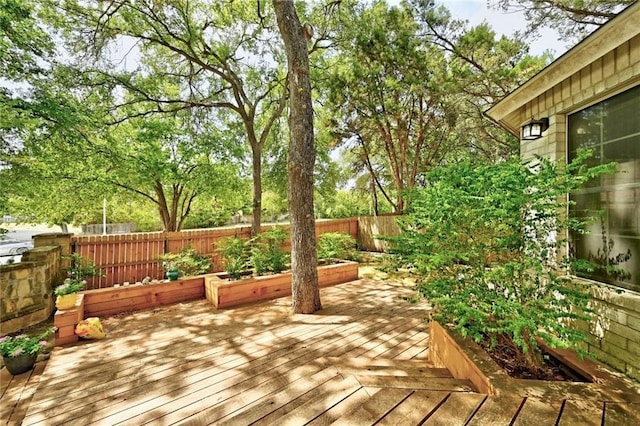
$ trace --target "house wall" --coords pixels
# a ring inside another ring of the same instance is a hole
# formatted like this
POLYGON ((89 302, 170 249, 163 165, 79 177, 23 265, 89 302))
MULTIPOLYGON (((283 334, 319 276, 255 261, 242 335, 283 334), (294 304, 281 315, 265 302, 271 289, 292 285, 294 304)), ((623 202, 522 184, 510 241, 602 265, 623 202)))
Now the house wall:
MULTIPOLYGON (((543 93, 514 112, 518 116, 509 118, 516 122, 524 123, 533 118, 549 117, 549 129, 545 132, 544 137, 533 141, 521 141, 521 155, 526 161, 537 154, 557 161, 567 157, 567 119, 568 115, 640 84, 640 34, 614 49, 543 93)), ((587 349, 604 362, 640 381, 640 297, 639 293, 602 284, 594 287, 594 307, 598 315, 596 320, 588 327, 589 333, 587 349)))

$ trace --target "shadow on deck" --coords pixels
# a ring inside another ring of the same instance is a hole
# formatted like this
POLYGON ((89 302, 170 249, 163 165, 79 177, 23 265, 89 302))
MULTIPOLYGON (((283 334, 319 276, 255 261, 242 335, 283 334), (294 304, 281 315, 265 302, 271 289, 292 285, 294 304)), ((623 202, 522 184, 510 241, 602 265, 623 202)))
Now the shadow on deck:
POLYGON ((38 364, 34 371, 13 378, 2 370, 2 423, 27 424, 158 424, 279 424, 440 424, 460 425, 531 424, 627 424, 628 419, 640 418, 640 404, 610 404, 604 401, 549 401, 511 396, 488 397, 475 392, 468 380, 453 379, 447 370, 433 368, 428 361, 428 303, 412 304, 400 299, 413 293, 411 289, 390 281, 361 280, 321 290, 324 309, 314 315, 291 315, 289 297, 227 310, 217 310, 205 300, 181 304, 104 319, 107 339, 56 349, 46 366, 38 364))

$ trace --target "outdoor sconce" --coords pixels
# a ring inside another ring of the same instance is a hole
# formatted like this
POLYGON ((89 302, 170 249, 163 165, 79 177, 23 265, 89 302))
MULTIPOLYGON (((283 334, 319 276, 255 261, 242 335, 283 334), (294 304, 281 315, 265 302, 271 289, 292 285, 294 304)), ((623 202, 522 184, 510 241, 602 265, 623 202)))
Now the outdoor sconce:
POLYGON ((528 122, 523 125, 521 129, 522 133, 521 134, 523 140, 534 140, 542 137, 542 133, 549 127, 549 118, 542 118, 538 120, 532 119, 528 122))

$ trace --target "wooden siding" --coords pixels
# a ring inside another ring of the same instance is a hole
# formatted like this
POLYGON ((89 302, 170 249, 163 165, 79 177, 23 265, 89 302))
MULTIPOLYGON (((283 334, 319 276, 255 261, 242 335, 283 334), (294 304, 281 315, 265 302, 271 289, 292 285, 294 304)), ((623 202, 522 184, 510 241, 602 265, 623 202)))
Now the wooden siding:
POLYGON ((566 151, 566 115, 577 111, 615 94, 635 86, 640 83, 640 34, 620 45, 548 90, 522 106, 511 114, 508 121, 517 126, 533 118, 548 117, 550 120, 550 126, 546 133, 546 137, 533 141, 522 141, 521 146, 521 154, 524 159, 529 159, 536 155, 542 155, 554 160, 563 158, 566 151))

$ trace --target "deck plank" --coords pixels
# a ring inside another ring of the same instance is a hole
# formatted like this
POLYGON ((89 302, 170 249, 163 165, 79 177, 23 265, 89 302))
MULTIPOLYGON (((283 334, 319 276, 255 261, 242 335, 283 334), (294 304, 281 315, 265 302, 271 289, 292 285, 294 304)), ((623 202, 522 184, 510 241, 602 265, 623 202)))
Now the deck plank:
POLYGON ((324 384, 336 384, 342 382, 343 378, 336 369, 328 368, 305 380, 301 380, 281 391, 270 396, 266 399, 262 400, 260 404, 255 405, 246 410, 241 411, 222 421, 217 421, 216 424, 229 426, 236 425, 240 426, 254 423, 298 398, 304 395, 315 388, 324 384))
POLYGON ((506 426, 510 425, 524 401, 524 397, 519 397, 507 395, 500 395, 496 396, 489 396, 480 407, 467 426, 483 426, 487 425, 498 426, 502 425, 506 426))
POLYGON ((403 376, 370 376, 365 373, 355 375, 363 386, 369 387, 392 388, 404 389, 441 390, 460 392, 469 392, 473 391, 473 387, 470 381, 463 379, 459 379, 435 377, 403 376))
POLYGON ((630 425, 636 425, 640 424, 640 403, 615 403, 605 402, 604 423, 605 426, 630 425))
POLYGON ((313 420, 309 422, 306 426, 326 426, 331 424, 341 417, 346 415, 353 411, 359 406, 363 404, 380 389, 375 389, 372 391, 368 391, 362 387, 355 392, 324 412, 313 420))
POLYGON ((409 425, 419 425, 439 407, 451 393, 444 391, 429 391, 417 390, 396 407, 377 423, 379 425, 396 425, 400 426, 409 425))
POLYGON ((604 404, 605 403, 593 400, 566 400, 564 404, 560 418, 558 422, 558 426, 571 426, 575 425, 588 426, 597 426, 601 425, 603 421, 604 404))
POLYGON ((487 396, 480 394, 474 394, 454 392, 450 394, 448 398, 439 406, 437 410, 424 421, 423 425, 464 425, 470 420, 477 409, 487 396))
POLYGON ((528 397, 522 407, 513 424, 515 426, 537 426, 549 424, 553 424, 555 425, 558 420, 563 401, 561 400, 543 400, 536 398, 528 397))
POLYGON ((406 389, 382 389, 374 395, 356 409, 349 414, 339 418, 332 424, 341 426, 352 425, 372 425, 382 418, 410 395, 413 391, 406 389))
POLYGON ((264 417, 254 424, 255 426, 272 424, 296 426, 309 423, 362 388, 359 382, 352 376, 347 376, 342 380, 329 382, 317 387, 301 397, 291 401, 280 409, 275 411, 264 417))

